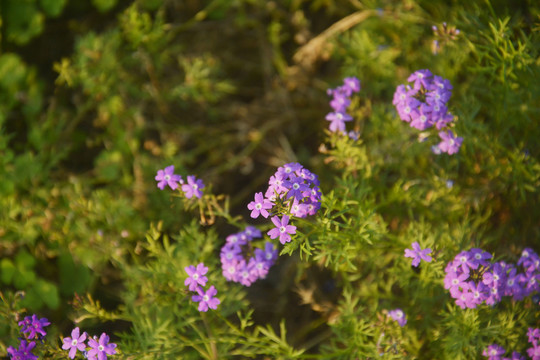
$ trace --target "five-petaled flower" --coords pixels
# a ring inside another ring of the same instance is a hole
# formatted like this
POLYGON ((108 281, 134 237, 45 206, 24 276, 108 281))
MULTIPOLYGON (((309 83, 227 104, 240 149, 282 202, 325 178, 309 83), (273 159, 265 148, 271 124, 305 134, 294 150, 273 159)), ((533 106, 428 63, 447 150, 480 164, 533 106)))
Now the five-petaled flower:
POLYGON ((267 233, 270 237, 272 239, 279 237, 279 241, 283 244, 292 240, 290 234, 296 234, 296 226, 288 225, 289 220, 289 216, 284 215, 280 221, 279 216, 275 216, 271 219, 276 227, 272 229, 267 233))
POLYGON ((91 349, 87 353, 89 360, 106 360, 108 355, 113 355, 117 353, 115 349, 117 345, 113 343, 109 343, 109 337, 106 333, 102 333, 98 341, 96 337, 88 339, 88 344, 91 349))
POLYGON ((85 331, 81 336, 79 328, 78 326, 71 331, 71 337, 67 337, 63 339, 62 349, 67 350, 69 349, 69 357, 73 360, 75 356, 77 351, 78 350, 82 352, 87 348, 85 342, 87 335, 85 331))
POLYGON ((202 190, 205 186, 201 179, 196 179, 196 177, 190 174, 187 178, 187 184, 183 184, 182 186, 182 190, 187 198, 189 199, 193 197, 194 196, 198 198, 201 198, 203 193, 202 194, 201 188, 202 190))
POLYGON ((158 170, 156 177, 155 175, 155 180, 158 181, 157 187, 162 190, 168 185, 171 189, 176 190, 178 187, 178 183, 183 183, 182 176, 174 174, 174 165, 171 165, 162 170, 158 170))
POLYGON ((406 257, 413 258, 412 265, 412 266, 417 267, 419 264, 421 260, 423 260, 427 262, 431 262, 432 261, 432 257, 427 254, 432 253, 432 249, 428 248, 422 250, 418 242, 414 242, 413 244, 412 242, 412 250, 408 249, 405 249, 405 253, 404 256, 406 257))
POLYGON ((195 302, 199 302, 198 310, 201 312, 206 312, 209 308, 215 310, 220 303, 219 299, 215 297, 217 291, 213 285, 205 292, 202 288, 198 287, 196 291, 197 291, 198 295, 193 295, 191 299, 195 302))
POLYGON ((248 209, 252 211, 250 215, 252 218, 256 218, 260 215, 266 218, 269 216, 268 210, 272 208, 274 204, 269 200, 263 197, 262 191, 255 194, 253 201, 248 204, 248 209))
POLYGON ((192 265, 185 267, 185 271, 188 273, 189 277, 185 281, 184 285, 189 286, 189 291, 197 291, 198 285, 205 286, 208 280, 206 276, 203 276, 208 272, 208 268, 203 263, 199 263, 196 268, 192 265))

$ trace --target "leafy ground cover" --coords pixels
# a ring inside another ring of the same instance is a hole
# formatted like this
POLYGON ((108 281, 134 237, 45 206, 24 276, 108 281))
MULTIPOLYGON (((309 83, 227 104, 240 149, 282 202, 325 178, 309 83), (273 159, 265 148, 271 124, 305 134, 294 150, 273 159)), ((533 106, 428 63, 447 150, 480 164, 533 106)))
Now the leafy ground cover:
POLYGON ((2 0, 0 10, 0 355, 21 359, 47 358, 192 359, 250 358, 263 359, 540 359, 540 206, 540 126, 540 6, 533 1, 475 1, 231 0, 125 0, 2 0))

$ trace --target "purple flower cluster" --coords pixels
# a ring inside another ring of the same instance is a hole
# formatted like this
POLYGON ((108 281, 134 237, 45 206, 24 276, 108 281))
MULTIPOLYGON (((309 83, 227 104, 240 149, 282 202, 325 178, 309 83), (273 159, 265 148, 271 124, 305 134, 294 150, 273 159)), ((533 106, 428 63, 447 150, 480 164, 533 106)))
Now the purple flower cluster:
POLYGON ((418 70, 409 76, 408 81, 414 83, 411 85, 399 85, 396 89, 393 99, 393 103, 401 119, 420 131, 424 131, 434 126, 439 131, 438 134, 442 141, 431 150, 436 154, 447 153, 451 155, 457 153, 464 139, 456 136, 449 128, 454 119, 453 115, 448 112, 447 104, 451 94, 452 86, 448 80, 438 76, 434 76, 428 69, 423 70, 418 70))
POLYGON ((210 308, 215 310, 220 303, 219 299, 214 296, 218 293, 216 289, 212 284, 206 291, 202 288, 207 284, 208 278, 204 275, 208 272, 208 268, 203 263, 199 263, 196 267, 192 265, 185 267, 185 271, 189 275, 184 284, 188 286, 189 290, 198 293, 192 296, 192 301, 199 303, 198 307, 198 311, 205 312, 210 308))
MULTIPOLYGON (((351 95, 360 91, 360 81, 355 77, 349 77, 344 79, 343 85, 336 88, 327 90, 328 95, 332 96, 332 100, 330 102, 333 112, 328 113, 326 117, 326 121, 330 121, 329 130, 332 132, 337 132, 346 134, 345 123, 353 120, 352 116, 347 113, 347 109, 351 102, 351 95)), ((357 133, 351 131, 348 136, 357 141, 358 136, 357 133)))
POLYGON ((67 337, 63 339, 62 349, 69 350, 68 358, 74 359, 78 350, 82 352, 85 357, 91 360, 106 360, 108 355, 112 355, 116 354, 116 349, 117 345, 114 343, 109 343, 110 339, 106 333, 102 333, 98 340, 97 336, 89 337, 87 333, 80 334, 80 329, 77 327, 71 331, 71 337, 67 337), (88 344, 84 343, 88 337, 88 344))
POLYGON ((262 192, 256 193, 253 201, 248 204, 248 209, 251 210, 251 217, 256 218, 261 215, 266 218, 273 215, 271 219, 276 227, 268 232, 272 239, 279 237, 282 244, 291 240, 290 235, 295 233, 296 226, 289 225, 290 216, 294 216, 299 218, 303 218, 309 215, 314 215, 320 207, 321 193, 319 187, 319 181, 317 176, 298 163, 289 163, 278 168, 275 174, 270 177, 269 184, 264 196, 262 192))
POLYGON ((172 190, 176 190, 181 184, 181 188, 186 198, 190 199, 194 196, 198 198, 202 198, 202 190, 205 186, 201 179, 197 179, 194 175, 188 175, 186 184, 183 179, 180 175, 174 174, 174 165, 171 165, 162 170, 158 170, 155 180, 158 182, 157 187, 162 190, 168 185, 172 190))
POLYGON ((33 350, 36 345, 36 341, 26 341, 34 339, 40 340, 43 339, 46 335, 45 327, 51 324, 46 318, 39 318, 35 313, 31 316, 27 316, 17 324, 21 327, 20 332, 25 335, 25 339, 21 339, 20 345, 17 349, 11 346, 7 350, 8 355, 13 359, 24 360, 29 360, 38 359, 38 357, 32 353, 33 350))
POLYGON ((397 308, 388 312, 388 314, 393 320, 397 321, 400 326, 403 327, 407 322, 407 320, 405 314, 401 309, 397 308))
POLYGON ((524 249, 517 265, 522 267, 525 272, 518 272, 518 268, 512 264, 508 264, 503 261, 492 263, 488 261, 492 255, 478 248, 474 248, 469 251, 462 251, 445 267, 446 275, 444 281, 445 288, 449 290, 452 297, 456 300, 456 304, 462 308, 474 308, 484 302, 488 305, 493 305, 501 301, 503 296, 509 296, 518 301, 540 290, 540 257, 530 248, 524 249))
POLYGON ((256 227, 248 226, 244 231, 229 235, 226 239, 226 244, 222 247, 220 257, 222 266, 223 276, 229 281, 236 282, 248 287, 257 280, 265 278, 269 270, 273 265, 277 258, 277 251, 271 242, 266 242, 264 250, 256 247, 253 252, 252 239, 261 238, 261 233, 256 227), (253 253, 253 257, 245 258, 248 253, 253 253))
MULTIPOLYGON (((503 357, 506 351, 503 347, 497 344, 493 344, 486 348, 483 352, 483 356, 488 357, 488 360, 525 360, 525 357, 519 353, 515 351, 513 352, 511 357, 503 357)), ((527 349, 527 353, 532 360, 540 360, 540 328, 528 328, 527 337, 528 335, 528 342, 533 346, 527 349)))

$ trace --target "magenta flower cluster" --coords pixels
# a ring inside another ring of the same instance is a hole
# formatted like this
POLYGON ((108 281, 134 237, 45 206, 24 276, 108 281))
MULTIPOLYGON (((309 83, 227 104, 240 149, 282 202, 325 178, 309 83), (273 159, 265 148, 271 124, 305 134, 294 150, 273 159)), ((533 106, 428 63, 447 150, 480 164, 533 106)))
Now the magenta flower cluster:
POLYGON ((527 349, 527 352, 530 358, 534 360, 540 360, 540 329, 538 328, 529 328, 527 333, 528 337, 528 341, 532 346, 533 347, 527 349))
POLYGON ((518 268, 513 264, 509 264, 503 261, 491 263, 492 255, 478 248, 474 248, 469 251, 462 251, 445 267, 446 275, 444 281, 444 287, 449 290, 457 305, 463 308, 474 308, 484 302, 488 305, 493 305, 501 301, 503 296, 508 296, 518 301, 540 290, 540 257, 530 248, 524 249, 517 265, 522 267, 523 272, 518 272, 518 268))
POLYGON ((439 76, 435 76, 428 70, 419 70, 410 75, 408 80, 413 85, 399 85, 396 89, 393 99, 393 103, 401 119, 420 131, 424 131, 430 128, 435 127, 441 140, 440 143, 432 147, 432 151, 436 154, 447 153, 451 155, 457 153, 464 139, 457 136, 449 128, 455 117, 448 111, 447 104, 451 95, 452 86, 450 81, 439 76))
POLYGON ((205 312, 210 308, 215 310, 220 303, 219 299, 214 296, 218 293, 216 289, 212 284, 206 291, 203 288, 209 279, 205 276, 209 270, 203 263, 199 263, 196 267, 193 265, 185 266, 185 270, 188 275, 184 283, 189 289, 197 294, 192 296, 192 301, 199 303, 198 307, 198 311, 205 312))
MULTIPOLYGON (((351 95, 360 91, 360 81, 355 77, 346 77, 344 81, 343 85, 336 88, 327 90, 328 95, 332 96, 332 100, 330 102, 330 106, 332 107, 333 111, 327 114, 326 120, 330 121, 329 130, 332 132, 338 132, 346 135, 346 127, 345 123, 353 120, 352 116, 347 113, 347 109, 351 103, 351 95)), ((354 140, 358 140, 358 134, 352 130, 348 135, 354 140)))
MULTIPOLYGON (((488 358, 488 360, 524 360, 527 358, 516 351, 512 352, 511 357, 504 357, 506 350, 501 346, 495 343, 487 347, 483 352, 483 356, 488 358)), ((539 343, 540 339, 540 329, 536 328, 529 328, 527 333, 528 337, 528 342, 533 346, 527 349, 527 353, 532 360, 540 360, 540 347, 539 343)))
POLYGON ((69 350, 68 357, 74 359, 78 350, 84 355, 84 357, 90 360, 106 360, 108 355, 112 355, 116 354, 116 350, 117 344, 109 342, 110 338, 106 333, 102 333, 99 339, 97 336, 89 337, 86 332, 80 333, 80 329, 77 327, 71 331, 71 337, 64 337, 63 342, 62 349, 69 350), (88 344, 84 343, 88 338, 88 344))
POLYGON ((248 287, 254 282, 260 279, 264 279, 277 258, 277 250, 271 242, 266 242, 264 249, 256 248, 253 250, 252 240, 261 238, 261 232, 256 228, 251 226, 247 226, 244 231, 229 235, 226 239, 226 244, 222 247, 220 256, 222 267, 223 276, 229 281, 236 282, 248 287), (253 255, 248 257, 251 252, 253 255))
POLYGON ((180 186, 186 198, 190 199, 194 196, 200 199, 203 195, 202 190, 205 186, 201 179, 197 179, 194 175, 187 175, 187 184, 180 175, 174 174, 174 165, 171 165, 162 170, 158 170, 155 180, 158 182, 157 187, 163 191, 167 185, 173 190, 175 190, 180 186))
POLYGON ((39 359, 32 352, 36 345, 36 341, 27 341, 32 339, 41 340, 46 336, 45 326, 51 325, 47 318, 39 318, 35 313, 31 316, 27 316, 17 324, 21 327, 20 332, 24 335, 24 339, 21 339, 18 349, 12 346, 8 347, 7 352, 12 359, 29 360, 39 359))
POLYGON ((278 168, 275 174, 270 177, 269 184, 264 196, 262 192, 256 193, 254 200, 248 204, 248 209, 251 210, 251 217, 256 218, 261 215, 266 218, 272 215, 271 219, 276 228, 269 231, 268 234, 272 239, 278 238, 282 244, 291 240, 290 234, 296 234, 296 227, 289 224, 290 216, 294 216, 299 218, 303 218, 309 215, 314 215, 320 207, 321 193, 319 187, 319 181, 317 176, 298 163, 289 163, 278 168))

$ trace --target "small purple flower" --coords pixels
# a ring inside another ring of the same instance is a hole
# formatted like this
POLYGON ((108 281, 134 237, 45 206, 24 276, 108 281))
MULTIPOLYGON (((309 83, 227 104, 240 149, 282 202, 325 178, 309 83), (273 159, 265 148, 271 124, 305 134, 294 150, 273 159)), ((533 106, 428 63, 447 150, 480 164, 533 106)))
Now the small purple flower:
POLYGON ((493 345, 488 346, 488 348, 483 350, 483 356, 488 357, 489 360, 501 360, 501 358, 504 354, 506 350, 502 347, 496 344, 491 344, 493 345))
POLYGON ((344 79, 344 83, 343 87, 345 91, 348 95, 349 97, 353 93, 359 92, 361 87, 360 85, 360 81, 358 78, 354 77, 348 77, 344 79))
POLYGON ((215 310, 220 303, 219 299, 214 297, 217 293, 217 291, 213 285, 212 285, 205 293, 202 288, 198 287, 197 290, 198 295, 192 295, 192 301, 199 302, 198 310, 201 312, 205 312, 208 311, 208 308, 215 310))
POLYGON ((281 221, 278 216, 275 216, 271 219, 274 224, 277 227, 267 232, 271 239, 276 239, 279 235, 279 241, 283 244, 292 240, 290 234, 296 234, 296 226, 288 225, 289 220, 289 216, 283 216, 281 221))
POLYGON ((85 331, 81 336, 79 328, 78 326, 71 331, 71 337, 67 337, 63 339, 62 349, 67 350, 69 349, 69 358, 74 359, 76 355, 77 350, 83 352, 86 348, 85 342, 87 335, 85 331))
POLYGON ((333 95, 334 96, 330 103, 330 106, 337 112, 345 112, 347 107, 350 105, 351 101, 347 96, 346 94, 337 92, 334 92, 333 95))
POLYGON ((527 349, 527 352, 529 356, 532 360, 540 360, 540 345, 536 343, 533 343, 533 347, 527 349))
POLYGON ((399 309, 396 309, 389 311, 388 315, 394 320, 397 321, 400 326, 403 327, 407 322, 406 316, 402 310, 398 308, 399 309))
POLYGON ((407 249, 405 249, 405 257, 413 258, 412 265, 412 266, 417 267, 419 264, 421 260, 423 260, 427 262, 431 262, 432 261, 432 257, 428 255, 432 252, 432 248, 427 248, 423 250, 421 249, 419 243, 415 241, 412 245, 413 250, 407 249))
POLYGON ((248 287, 259 278, 255 267, 255 259, 251 258, 247 264, 245 260, 241 261, 238 266, 238 281, 243 285, 248 287))
POLYGON ((236 244, 232 244, 226 243, 222 248, 220 254, 221 263, 222 262, 230 262, 234 260, 236 260, 240 261, 242 258, 240 245, 236 244))
POLYGON ((540 340, 540 329, 538 328, 528 328, 527 337, 528 335, 528 342, 531 343, 534 341, 536 341, 540 340))
POLYGON ((266 218, 269 216, 269 210, 273 207, 273 203, 269 200, 263 197, 262 191, 255 194, 254 200, 248 204, 248 209, 253 211, 250 213, 251 218, 256 218, 260 215, 266 218))
POLYGON ((306 191, 311 191, 308 185, 304 184, 304 179, 300 177, 292 176, 288 178, 290 179, 284 181, 284 184, 289 190, 286 197, 288 199, 293 197, 297 200, 301 201, 304 197, 303 193, 306 191))
POLYGON ((178 187, 178 183, 183 183, 182 176, 174 174, 174 165, 170 165, 163 170, 158 170, 156 177, 155 175, 155 180, 158 181, 157 187, 163 191, 167 184, 172 190, 176 190, 178 187))
POLYGON ((260 238, 262 236, 261 231, 257 228, 253 226, 247 226, 244 231, 249 238, 252 239, 260 238))
POLYGON ((198 285, 205 286, 208 280, 206 276, 204 276, 208 271, 208 267, 205 267, 203 263, 199 263, 196 268, 192 265, 185 267, 185 270, 189 276, 185 281, 185 286, 189 286, 189 291, 196 291, 198 285))
POLYGON ((437 145, 441 152, 447 153, 450 155, 457 153, 463 142, 463 137, 457 137, 451 130, 439 132, 439 137, 443 140, 437 145))
POLYGON ((198 198, 202 198, 202 193, 201 188, 202 190, 205 186, 201 179, 196 179, 196 177, 190 174, 187 178, 188 183, 182 185, 182 190, 187 198, 189 199, 193 197, 194 196, 198 198))
POLYGON ((512 351, 512 357, 510 358, 505 358, 502 360, 526 360, 526 358, 518 352, 514 351, 513 353, 512 351))
POLYGON ((28 339, 32 339, 36 338, 43 337, 47 334, 43 327, 50 325, 50 322, 45 318, 38 319, 37 315, 33 313, 32 317, 28 316, 18 323, 19 326, 22 326, 21 333, 29 333, 27 336, 28 339))
POLYGON ((429 87, 430 81, 433 76, 433 74, 427 69, 423 69, 425 70, 419 70, 410 75, 407 81, 412 82, 414 82, 414 88, 418 89, 419 88, 423 86, 424 88, 428 88, 429 87))
POLYGON ((353 120, 352 116, 351 116, 344 112, 334 112, 327 114, 326 119, 326 120, 331 122, 329 126, 330 131, 335 132, 345 132, 345 122, 351 121, 353 120))
POLYGON ((276 250, 274 244, 270 242, 266 242, 265 244, 265 248, 264 250, 260 249, 256 249, 255 251, 255 255, 258 260, 260 260, 264 259, 268 264, 272 265, 277 259, 277 248, 276 250))
POLYGON ((98 341, 95 339, 98 337, 90 338, 89 337, 88 344, 91 349, 87 353, 89 360, 106 360, 108 355, 112 355, 116 354, 116 349, 117 345, 113 343, 109 343, 110 338, 106 333, 102 333, 98 341))

